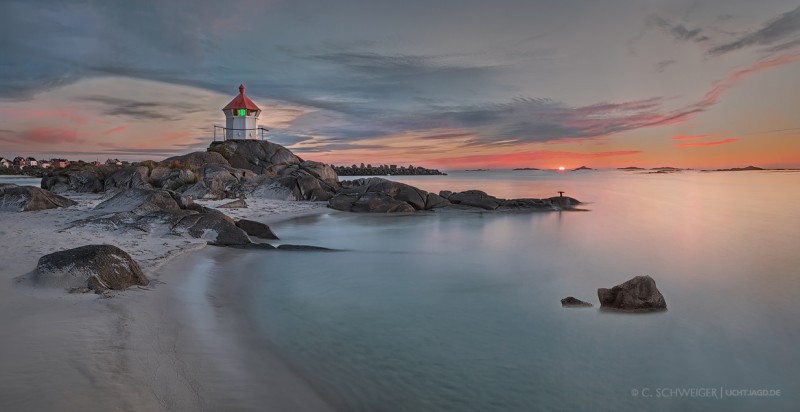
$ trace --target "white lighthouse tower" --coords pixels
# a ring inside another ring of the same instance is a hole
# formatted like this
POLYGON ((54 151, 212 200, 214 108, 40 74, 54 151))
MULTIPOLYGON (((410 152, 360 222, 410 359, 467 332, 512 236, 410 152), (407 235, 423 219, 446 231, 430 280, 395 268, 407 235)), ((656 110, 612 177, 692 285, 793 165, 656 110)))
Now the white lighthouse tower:
MULTIPOLYGON (((262 138, 267 129, 258 126, 258 117, 262 110, 251 100, 244 93, 245 87, 240 85, 238 95, 222 109, 226 117, 226 125, 223 129, 224 140, 233 140, 256 139, 262 138)), ((215 141, 216 139, 216 126, 215 128, 215 141)))

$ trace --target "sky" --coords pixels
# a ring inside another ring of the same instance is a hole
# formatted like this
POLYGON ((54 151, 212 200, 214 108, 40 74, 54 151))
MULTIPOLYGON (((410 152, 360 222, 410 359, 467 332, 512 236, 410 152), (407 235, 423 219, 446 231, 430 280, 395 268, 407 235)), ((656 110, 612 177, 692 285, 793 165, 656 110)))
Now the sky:
POLYGON ((225 125, 222 110, 244 83, 247 95, 263 109, 258 123, 270 129, 267 139, 289 147, 302 158, 343 165, 359 163, 413 165, 444 169, 534 167, 734 167, 739 166, 800 167, 800 5, 797 1, 691 0, 372 0, 126 1, 104 0, 0 0, 0 156, 66 157, 72 159, 157 159, 205 149, 213 138, 213 125, 225 125))

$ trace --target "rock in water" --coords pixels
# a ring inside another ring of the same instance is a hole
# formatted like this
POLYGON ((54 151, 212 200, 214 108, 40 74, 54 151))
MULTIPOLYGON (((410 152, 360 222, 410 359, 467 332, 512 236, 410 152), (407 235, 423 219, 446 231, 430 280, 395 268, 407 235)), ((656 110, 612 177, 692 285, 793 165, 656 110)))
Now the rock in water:
POLYGON ((609 289, 603 288, 598 288, 598 297, 602 308, 621 311, 635 312, 640 311, 651 311, 666 310, 667 306, 664 297, 657 288, 654 280, 649 276, 637 276, 626 282, 609 289))
POLYGON ((571 296, 561 299, 562 308, 563 307, 590 307, 594 306, 591 303, 583 301, 571 296))
POLYGON ((88 245, 72 249, 64 250, 43 256, 39 259, 33 281, 36 286, 43 286, 73 288, 82 288, 87 287, 94 290, 98 293, 105 289, 122 290, 134 285, 147 286, 149 281, 142 272, 138 264, 124 251, 113 245, 88 245))
POLYGON ((19 186, 12 184, 4 184, 0 186, 0 211, 35 211, 75 205, 76 202, 43 189, 29 186, 19 186))
POLYGON ((263 223, 251 220, 246 219, 242 219, 236 222, 236 226, 245 231, 248 235, 264 239, 277 240, 279 239, 271 230, 268 225, 263 223))

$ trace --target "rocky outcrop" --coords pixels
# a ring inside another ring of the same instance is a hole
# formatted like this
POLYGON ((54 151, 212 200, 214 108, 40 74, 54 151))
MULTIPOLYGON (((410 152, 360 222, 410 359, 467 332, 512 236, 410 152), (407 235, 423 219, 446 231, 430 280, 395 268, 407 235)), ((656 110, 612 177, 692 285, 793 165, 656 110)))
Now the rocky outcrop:
POLYGON ((244 179, 252 179, 256 177, 251 171, 237 169, 223 165, 207 165, 198 170, 199 179, 197 183, 186 189, 183 193, 196 199, 213 199, 238 198, 244 196, 244 189, 242 185, 244 179))
POLYGON ((107 191, 113 189, 152 189, 153 187, 149 182, 149 177, 150 171, 147 167, 141 166, 131 166, 116 170, 107 177, 104 181, 104 190, 107 191))
POLYGON ((264 239, 275 240, 279 239, 272 231, 269 226, 263 223, 251 220, 245 219, 241 219, 234 224, 238 227, 245 231, 248 235, 264 239))
POLYGON ((165 190, 129 189, 118 193, 109 199, 102 202, 95 207, 95 210, 102 211, 109 213, 130 213, 140 216, 153 212, 162 211, 176 211, 181 209, 180 203, 176 198, 177 194, 171 193, 165 190))
POLYGON ((602 309, 631 312, 667 310, 667 306, 664 297, 657 288, 654 280, 649 276, 637 276, 627 281, 610 289, 602 288, 598 289, 598 296, 602 309))
POLYGON ((105 178, 115 170, 109 167, 94 167, 86 166, 83 168, 74 168, 49 172, 43 176, 41 184, 42 189, 49 190, 55 193, 63 193, 69 191, 73 191, 83 193, 99 193, 105 191, 105 178))
POLYGON ((284 147, 268 141, 248 140, 234 140, 214 143, 208 150, 221 155, 235 168, 247 170, 259 176, 243 176, 241 184, 243 191, 252 196, 280 200, 299 200, 326 201, 333 197, 338 188, 339 183, 338 176, 330 165, 312 161, 305 161, 284 147))
POLYGON ((61 251, 42 256, 39 260, 32 280, 36 286, 73 288, 89 288, 99 293, 106 289, 122 290, 134 285, 147 286, 149 282, 138 265, 127 253, 115 246, 109 245, 89 245, 61 251))
POLYGON ((591 303, 583 301, 571 296, 561 299, 562 308, 563 307, 590 307, 594 306, 591 303))
MULTIPOLYGON (((328 207, 338 210, 356 212, 371 212, 382 213, 407 212, 445 208, 456 209, 500 211, 527 210, 557 210, 568 205, 555 204, 549 199, 505 199, 497 198, 479 190, 469 190, 461 192, 442 191, 438 194, 427 192, 409 185, 380 178, 364 178, 348 181, 342 181, 340 190, 329 200, 328 207)), ((571 198, 557 198, 563 201, 570 199, 576 204, 581 203, 571 198)))
POLYGON ((185 155, 170 157, 161 162, 161 164, 172 169, 187 169, 193 171, 197 171, 205 166, 214 165, 231 166, 229 162, 219 153, 215 152, 208 151, 204 152, 193 152, 185 155))
POLYGON ((380 178, 366 178, 342 182, 340 190, 329 200, 328 207, 338 210, 355 212, 384 213, 413 212, 417 210, 425 210, 428 197, 428 192, 421 190, 409 185, 380 178))
POLYGON ((500 205, 500 199, 497 198, 479 190, 469 190, 452 194, 446 199, 455 204, 475 207, 487 210, 496 210, 500 205))
POLYGON ((185 216, 180 219, 175 227, 174 231, 179 233, 184 231, 193 237, 207 240, 211 243, 223 246, 248 244, 252 243, 246 232, 234 224, 221 213, 197 213, 185 216))
POLYGON ((265 174, 276 177, 282 169, 290 165, 295 165, 301 163, 302 159, 295 155, 289 150, 282 146, 265 140, 230 140, 222 142, 214 142, 207 151, 219 153, 232 167, 250 170, 257 174, 265 174))
POLYGON ((63 207, 68 207, 76 204, 76 202, 43 189, 29 186, 19 186, 12 184, 0 184, 0 211, 35 211, 63 207))

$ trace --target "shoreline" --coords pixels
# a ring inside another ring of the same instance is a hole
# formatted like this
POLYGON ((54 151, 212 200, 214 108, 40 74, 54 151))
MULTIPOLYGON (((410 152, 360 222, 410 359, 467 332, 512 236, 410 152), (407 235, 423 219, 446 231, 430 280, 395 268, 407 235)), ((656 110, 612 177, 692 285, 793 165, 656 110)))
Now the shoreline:
MULTIPOLYGON (((92 225, 71 227, 71 222, 98 215, 91 209, 104 199, 103 195, 67 193, 68 197, 80 203, 73 207, 32 212, 1 212, 0 246, 4 251, 4 264, 0 270, 0 325, 6 336, 0 344, 0 360, 5 372, 0 379, 0 409, 20 411, 51 410, 56 404, 60 410, 260 410, 266 407, 278 410, 326 410, 330 409, 303 380, 288 369, 279 356, 266 348, 256 353, 268 371, 254 379, 247 367, 253 360, 239 358, 242 346, 234 326, 242 322, 220 308, 211 283, 218 282, 207 270, 212 261, 243 252, 226 248, 207 248, 206 240, 145 233, 120 235, 92 225), (42 255, 84 244, 113 244, 128 252, 139 264, 152 283, 147 287, 137 287, 101 294, 70 294, 64 289, 33 288, 27 280, 42 255), (47 390, 41 391, 43 370, 54 378, 45 379, 47 390)), ((238 218, 247 218, 270 224, 299 217, 326 213, 331 210, 318 203, 248 199, 249 209, 219 209, 238 218)), ((215 202, 200 202, 213 207, 215 202)))

